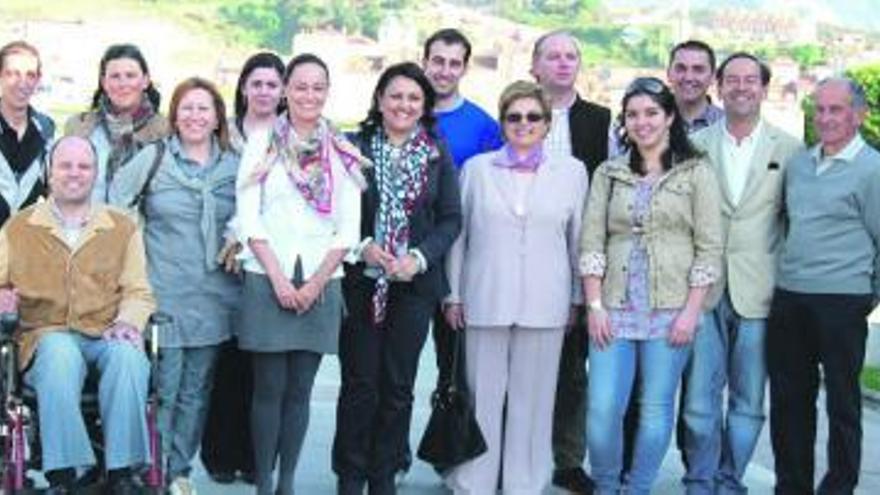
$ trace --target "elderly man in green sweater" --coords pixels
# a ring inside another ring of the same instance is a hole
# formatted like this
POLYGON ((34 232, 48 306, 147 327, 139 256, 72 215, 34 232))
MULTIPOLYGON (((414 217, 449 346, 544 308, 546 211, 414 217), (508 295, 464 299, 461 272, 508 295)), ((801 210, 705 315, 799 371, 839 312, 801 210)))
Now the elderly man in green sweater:
POLYGON ((816 89, 814 125, 821 142, 815 148, 793 156, 786 169, 785 186, 788 229, 781 256, 776 286, 768 324, 767 351, 770 392, 770 423, 777 481, 775 494, 852 494, 857 484, 861 460, 861 396, 859 376, 864 360, 867 327, 865 318, 880 293, 880 272, 877 259, 880 252, 880 153, 865 142, 858 132, 867 112, 865 92, 855 81, 845 78, 832 78, 821 82, 816 89), (817 490, 813 487, 817 397, 820 363, 827 396, 826 406, 829 419, 828 468, 817 490))

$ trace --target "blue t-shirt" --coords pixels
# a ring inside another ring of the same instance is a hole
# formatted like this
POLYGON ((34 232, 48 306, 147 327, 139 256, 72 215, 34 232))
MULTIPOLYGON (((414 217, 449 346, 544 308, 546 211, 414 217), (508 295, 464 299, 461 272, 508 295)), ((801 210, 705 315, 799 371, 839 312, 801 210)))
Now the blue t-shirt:
POLYGON ((460 168, 465 161, 475 155, 500 148, 503 144, 500 133, 500 129, 496 121, 478 106, 466 99, 462 99, 460 103, 452 109, 440 112, 435 112, 439 133, 443 137, 448 150, 452 156, 456 167, 460 168))

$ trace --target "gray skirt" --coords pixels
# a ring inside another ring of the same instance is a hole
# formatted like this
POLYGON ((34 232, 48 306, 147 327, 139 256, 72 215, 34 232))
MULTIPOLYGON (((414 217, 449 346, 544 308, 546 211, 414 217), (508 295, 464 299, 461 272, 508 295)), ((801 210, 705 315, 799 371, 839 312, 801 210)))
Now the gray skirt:
POLYGON ((307 313, 299 315, 280 306, 267 276, 245 271, 242 300, 242 306, 238 328, 238 344, 240 349, 253 352, 283 352, 295 350, 305 350, 323 354, 335 354, 338 349, 338 338, 343 309, 341 279, 332 279, 326 284, 323 294, 307 313))

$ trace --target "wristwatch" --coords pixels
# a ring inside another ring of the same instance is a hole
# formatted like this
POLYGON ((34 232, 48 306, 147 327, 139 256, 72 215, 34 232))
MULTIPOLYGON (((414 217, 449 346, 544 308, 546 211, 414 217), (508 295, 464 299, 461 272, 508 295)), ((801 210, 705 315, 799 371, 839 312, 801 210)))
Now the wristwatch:
POLYGON ((595 300, 588 301, 588 307, 589 311, 603 311, 604 309, 601 299, 593 299, 595 300))

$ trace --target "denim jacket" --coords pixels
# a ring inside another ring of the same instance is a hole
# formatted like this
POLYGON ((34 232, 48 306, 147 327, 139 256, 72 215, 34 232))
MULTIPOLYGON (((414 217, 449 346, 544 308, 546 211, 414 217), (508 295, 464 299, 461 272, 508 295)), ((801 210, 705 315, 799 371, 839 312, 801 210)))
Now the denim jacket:
MULTIPOLYGON (((719 274, 722 251, 722 238, 719 190, 714 173, 705 157, 697 157, 677 163, 656 182, 647 221, 641 228, 649 257, 649 291, 652 309, 683 307, 690 287, 712 285, 719 274)), ((594 175, 582 228, 580 268, 581 276, 602 276, 602 300, 607 307, 620 308, 626 303, 627 280, 627 265, 633 245, 634 226, 632 220, 637 177, 628 167, 629 154, 604 162, 594 175)))

